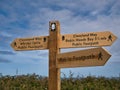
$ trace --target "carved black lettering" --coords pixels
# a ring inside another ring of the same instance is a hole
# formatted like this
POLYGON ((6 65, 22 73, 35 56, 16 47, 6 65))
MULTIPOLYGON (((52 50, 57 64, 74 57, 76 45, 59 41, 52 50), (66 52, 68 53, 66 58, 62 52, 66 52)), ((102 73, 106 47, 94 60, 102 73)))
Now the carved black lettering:
POLYGON ((108 38, 104 37, 101 37, 101 40, 106 40, 108 38))
POLYGON ((86 39, 84 38, 80 39, 76 39, 76 41, 86 41, 86 39))
POLYGON ((65 36, 62 36, 62 40, 65 40, 65 36))
POLYGON ((98 35, 94 33, 90 33, 90 36, 96 36, 98 35))
POLYGON ((43 41, 46 42, 46 38, 44 36, 43 41))
POLYGON ((81 46, 83 44, 81 43, 72 43, 72 46, 81 46))
POLYGON ((98 42, 83 42, 83 45, 87 45, 85 46, 89 45, 93 46, 94 45, 98 45, 100 43, 98 42))
POLYGON ((74 42, 74 39, 66 39, 66 42, 74 42))
POLYGON ((59 62, 62 63, 69 61, 81 61, 94 59, 96 58, 96 55, 92 54, 91 55, 83 56, 74 56, 68 57, 58 58, 59 62))
POLYGON ((93 41, 95 39, 91 38, 87 38, 88 41, 93 41))

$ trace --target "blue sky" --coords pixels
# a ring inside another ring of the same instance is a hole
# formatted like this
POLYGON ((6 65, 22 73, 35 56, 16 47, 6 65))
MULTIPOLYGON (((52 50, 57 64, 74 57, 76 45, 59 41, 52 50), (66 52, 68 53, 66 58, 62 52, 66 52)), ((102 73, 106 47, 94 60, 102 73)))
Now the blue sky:
MULTIPOLYGON (((10 45, 12 41, 16 38, 30 37, 39 36, 49 35, 49 21, 55 20, 59 20, 61 25, 61 34, 68 34, 86 32, 108 31, 110 31, 115 34, 118 38, 113 44, 112 46, 104 47, 105 48, 112 54, 112 56, 105 65, 106 66, 90 67, 84 67, 75 68, 61 69, 61 72, 66 73, 64 74, 68 75, 70 70, 76 75, 79 74, 85 76, 89 75, 89 74, 97 76, 105 76, 109 77, 114 76, 119 76, 120 72, 120 46, 119 48, 120 42, 120 10, 119 12, 120 6, 120 0, 65 0, 64 1, 60 0, 0 0, 0 72, 4 75, 15 75, 16 73, 17 68, 18 70, 18 74, 36 73, 36 74, 48 76, 48 50, 25 51, 14 51, 10 45)), ((77 49, 62 49, 61 52, 63 52, 75 50, 80 50, 80 48, 75 48, 77 49)))

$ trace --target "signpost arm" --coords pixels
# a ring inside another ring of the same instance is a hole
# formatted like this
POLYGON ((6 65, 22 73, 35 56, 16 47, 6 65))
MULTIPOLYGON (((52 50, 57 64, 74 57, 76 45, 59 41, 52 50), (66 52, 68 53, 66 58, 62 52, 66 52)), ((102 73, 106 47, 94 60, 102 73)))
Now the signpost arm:
POLYGON ((49 37, 49 89, 47 90, 60 90, 60 82, 61 84, 60 79, 60 69, 58 68, 56 68, 57 57, 56 59, 57 54, 59 54, 60 52, 59 46, 60 42, 59 44, 60 38, 60 25, 58 21, 52 21, 54 22, 49 22, 49 28, 50 26, 49 30, 50 34, 49 37))

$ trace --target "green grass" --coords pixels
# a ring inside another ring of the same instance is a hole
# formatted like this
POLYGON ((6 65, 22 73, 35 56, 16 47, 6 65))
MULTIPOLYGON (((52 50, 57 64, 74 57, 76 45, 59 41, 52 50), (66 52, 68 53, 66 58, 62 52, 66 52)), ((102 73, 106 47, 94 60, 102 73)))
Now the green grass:
MULTIPOLYGON (((73 73, 70 73, 69 77, 67 78, 65 74, 63 78, 61 78, 61 90, 120 90, 120 77, 115 77, 107 78, 102 76, 98 77, 93 76, 81 77, 79 75, 75 77, 73 77, 73 73)), ((12 76, 0 76, 0 90, 48 90, 48 77, 45 77, 34 74, 30 74, 26 75, 12 76)))

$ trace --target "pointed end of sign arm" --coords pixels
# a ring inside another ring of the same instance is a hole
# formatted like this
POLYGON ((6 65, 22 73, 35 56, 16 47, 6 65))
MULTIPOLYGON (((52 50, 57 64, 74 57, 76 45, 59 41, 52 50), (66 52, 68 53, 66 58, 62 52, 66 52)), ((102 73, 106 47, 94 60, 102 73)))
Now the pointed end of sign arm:
POLYGON ((113 33, 109 31, 108 41, 111 41, 111 45, 117 40, 117 36, 113 34, 113 33))
POLYGON ((17 44, 15 40, 10 44, 12 48, 16 51, 17 51, 16 46, 17 48, 17 44))
POLYGON ((104 64, 102 65, 104 66, 110 58, 112 56, 105 48, 101 47, 102 52, 106 53, 105 54, 104 58, 105 60, 104 64))

